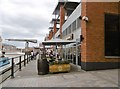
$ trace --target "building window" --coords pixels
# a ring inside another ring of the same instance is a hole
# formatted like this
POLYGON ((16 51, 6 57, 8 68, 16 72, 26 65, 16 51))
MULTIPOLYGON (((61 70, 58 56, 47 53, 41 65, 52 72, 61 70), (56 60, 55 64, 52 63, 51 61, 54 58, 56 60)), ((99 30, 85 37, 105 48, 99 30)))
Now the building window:
POLYGON ((64 30, 62 33, 62 37, 64 37, 64 30))
POLYGON ((68 35, 69 31, 68 27, 67 29, 66 27, 66 35, 68 35))
POLYGON ((62 34, 63 37, 66 36, 66 30, 64 30, 62 34))
POLYGON ((72 31, 76 30, 76 19, 72 24, 72 31))
POLYGON ((80 20, 81 19, 77 18, 77 30, 79 28, 81 23, 80 24, 80 20))
POLYGON ((119 22, 119 16, 118 15, 110 14, 105 14, 105 56, 120 56, 120 37, 119 22))
POLYGON ((68 28, 69 32, 68 32, 70 35, 71 31, 71 24, 68 28))

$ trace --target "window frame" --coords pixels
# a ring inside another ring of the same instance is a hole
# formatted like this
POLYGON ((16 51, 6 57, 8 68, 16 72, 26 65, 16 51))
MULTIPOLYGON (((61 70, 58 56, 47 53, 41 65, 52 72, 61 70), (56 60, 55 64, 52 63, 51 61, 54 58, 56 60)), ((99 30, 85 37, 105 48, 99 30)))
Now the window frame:
MULTIPOLYGON (((119 23, 120 15, 119 14, 105 13, 104 16, 104 54, 105 58, 120 58, 120 55, 119 54, 115 55, 112 54, 114 54, 114 50, 111 54, 113 55, 108 55, 106 52, 107 48, 106 50, 106 42, 107 44, 106 39, 107 41, 106 34, 106 25, 107 23, 106 24, 106 20, 107 22, 106 17, 111 15, 112 16, 118 16, 114 18, 118 18, 118 31, 116 32, 119 32, 118 35, 120 32, 120 28, 119 27, 120 21, 119 23), (107 55, 106 56, 106 54, 107 54, 107 55)), ((118 49, 119 50, 120 50, 119 46, 118 49)), ((111 33, 112 33, 112 32, 111 31, 111 33)), ((109 42, 108 41, 108 43, 109 43, 109 42)), ((119 43, 119 42, 118 41, 118 43, 119 43)), ((113 44, 112 43, 112 45, 113 45, 113 44)))

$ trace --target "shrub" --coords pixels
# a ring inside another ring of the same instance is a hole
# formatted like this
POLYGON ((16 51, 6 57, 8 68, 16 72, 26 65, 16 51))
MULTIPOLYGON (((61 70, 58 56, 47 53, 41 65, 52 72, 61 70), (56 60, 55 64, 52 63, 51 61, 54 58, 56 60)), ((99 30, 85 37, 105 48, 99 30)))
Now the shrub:
POLYGON ((58 64, 58 65, 61 64, 69 64, 71 62, 69 60, 65 60, 63 61, 54 61, 49 63, 49 65, 53 65, 58 64))

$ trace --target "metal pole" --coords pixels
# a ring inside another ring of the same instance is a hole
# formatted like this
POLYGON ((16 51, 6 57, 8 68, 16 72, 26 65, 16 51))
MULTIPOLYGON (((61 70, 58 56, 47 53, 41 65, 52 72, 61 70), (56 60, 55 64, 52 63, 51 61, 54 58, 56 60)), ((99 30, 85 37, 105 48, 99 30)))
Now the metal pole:
POLYGON ((29 55, 29 59, 31 62, 31 55, 29 55))
POLYGON ((56 61, 57 59, 57 52, 58 54, 57 49, 57 44, 55 48, 56 54, 55 52, 56 61))
POLYGON ((24 55, 24 66, 26 66, 26 55, 24 55))
POLYGON ((72 64, 74 61, 74 47, 72 47, 72 64))
POLYGON ((21 71, 21 55, 19 58, 19 71, 21 71))
POLYGON ((30 60, 34 60, 32 58, 32 55, 30 55, 30 60))
POLYGON ((30 60, 32 60, 32 55, 30 55, 30 60))
POLYGON ((28 53, 27 55, 27 65, 28 63, 28 53))
POLYGON ((29 62, 30 60, 30 54, 29 56, 29 62))
POLYGON ((67 55, 66 50, 66 46, 65 44, 65 60, 67 60, 67 56, 66 55, 67 55))
POLYGON ((78 46, 76 42, 76 65, 78 65, 78 50, 77 46, 78 46))
POLYGON ((30 61, 29 58, 29 54, 28 57, 28 63, 30 61))
POLYGON ((14 58, 12 58, 11 69, 11 78, 14 78, 14 58))

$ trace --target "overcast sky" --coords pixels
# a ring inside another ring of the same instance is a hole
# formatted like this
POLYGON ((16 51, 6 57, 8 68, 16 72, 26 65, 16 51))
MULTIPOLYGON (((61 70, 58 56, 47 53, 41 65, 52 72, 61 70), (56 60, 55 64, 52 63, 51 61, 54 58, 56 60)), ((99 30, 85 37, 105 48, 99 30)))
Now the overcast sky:
MULTIPOLYGON (((20 39, 24 38, 28 39, 29 38, 36 39, 39 41, 37 42, 42 42, 44 40, 46 33, 47 35, 49 31, 48 27, 50 26, 50 21, 53 16, 52 17, 52 13, 55 8, 57 4, 58 0, 0 0, 0 36, 5 39, 10 38, 20 38, 20 39)), ((23 47, 26 45, 22 42, 13 42, 3 41, 5 42, 14 45, 18 47, 23 47)), ((33 46, 33 44, 30 44, 30 46, 33 46)))

